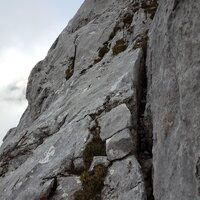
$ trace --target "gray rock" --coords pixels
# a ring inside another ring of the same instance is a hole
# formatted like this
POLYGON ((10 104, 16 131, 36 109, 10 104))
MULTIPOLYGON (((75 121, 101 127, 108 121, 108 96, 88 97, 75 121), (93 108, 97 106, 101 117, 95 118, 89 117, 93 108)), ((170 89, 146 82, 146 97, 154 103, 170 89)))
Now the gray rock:
MULTIPOLYGON (((127 7, 129 7, 130 1, 113 0, 109 1, 105 0, 99 2, 92 0, 86 0, 83 4, 78 12, 59 36, 52 46, 44 60, 39 62, 33 69, 29 77, 26 95, 28 102, 28 106, 15 130, 8 134, 0 149, 0 180, 1 184, 0 191, 1 195, 0 199, 17 199, 21 200, 28 199, 39 199, 41 194, 48 196, 50 190, 54 190, 47 181, 57 179, 57 189, 53 193, 52 198, 61 199, 67 194, 69 200, 73 200, 73 193, 80 187, 80 182, 77 184, 74 178, 72 167, 72 161, 77 158, 81 158, 84 150, 89 140, 92 136, 91 127, 97 126, 98 131, 102 131, 105 139, 128 127, 132 127, 132 118, 136 123, 137 119, 135 111, 137 108, 137 85, 139 85, 139 74, 143 53, 141 49, 132 50, 132 43, 133 39, 128 32, 128 26, 122 30, 118 30, 111 38, 110 36, 117 23, 122 24, 122 19, 127 7), (112 49, 116 44, 116 41, 124 36, 127 43, 127 49, 114 57, 112 49), (110 50, 99 61, 99 51, 107 41, 110 50), (70 78, 66 80, 66 70, 74 64, 70 78), (110 115, 111 121, 116 124, 109 125, 106 122, 110 115), (131 107, 134 114, 131 114, 125 103, 131 107), (75 48, 77 51, 75 55, 75 48)), ((83 164, 80 163, 75 161, 75 167, 78 168, 83 164)))
POLYGON ((52 200, 59 200, 74 199, 73 197, 74 193, 82 188, 82 185, 80 180, 78 176, 70 176, 68 177, 64 177, 58 178, 58 185, 56 190, 52 198, 52 200))
POLYGON ((131 152, 133 149, 133 143, 131 138, 129 129, 125 129, 125 130, 119 132, 110 138, 111 139, 106 140, 106 151, 108 159, 109 160, 111 161, 123 158, 124 157, 131 153, 131 152))
POLYGON ((108 167, 110 163, 106 156, 95 156, 93 159, 93 160, 90 167, 89 171, 92 171, 95 167, 99 165, 104 165, 102 166, 108 167))
POLYGON ((12 128, 11 128, 4 137, 3 140, 3 142, 7 139, 14 136, 16 129, 16 127, 12 128))
POLYGON ((44 184, 41 185, 42 190, 40 195, 40 199, 46 199, 44 198, 48 199, 50 196, 52 192, 55 188, 53 187, 56 187, 57 181, 57 179, 53 178, 52 179, 45 181, 44 184))
POLYGON ((82 170, 83 164, 83 152, 91 138, 100 137, 106 144, 107 157, 94 157, 90 170, 100 163, 109 167, 102 195, 102 200, 144 200, 148 199, 163 200, 194 200, 199 199, 200 184, 200 152, 199 148, 200 140, 199 134, 200 126, 200 44, 200 4, 199 0, 159 0, 158 10, 152 20, 157 5, 156 1, 104 0, 85 0, 78 12, 59 36, 48 52, 47 56, 34 67, 29 77, 26 95, 28 102, 28 106, 17 127, 8 132, 0 149, 0 200, 18 200, 47 198, 51 194, 52 199, 65 199, 74 200, 73 195, 75 191, 82 189, 80 179, 72 169, 74 164, 75 170, 82 170), (125 46, 117 46, 120 40, 125 46), (152 188, 155 197, 150 198, 152 188), (139 154, 131 157, 132 151, 139 154), (153 168, 153 188, 152 186, 152 166, 153 168), (118 55, 113 49, 118 49, 118 55), (151 150, 153 145, 153 159, 151 150), (147 78, 145 68, 147 66, 147 78))
POLYGON ((79 172, 84 170, 85 166, 84 168, 84 163, 83 158, 78 158, 73 161, 75 171, 79 172))
POLYGON ((200 2, 196 1, 160 0, 157 14, 156 14, 151 28, 149 37, 148 60, 147 64, 148 68, 149 90, 149 98, 148 102, 151 106, 153 118, 153 131, 154 143, 153 147, 154 185, 154 196, 156 200, 175 200, 173 199, 190 200, 199 199, 199 193, 200 183, 196 176, 197 172, 196 168, 199 155, 199 149, 200 139, 199 135, 200 125, 200 84, 199 79, 200 69, 199 65, 200 51, 200 39, 199 35, 200 27, 200 14, 198 10, 200 9, 200 2))
POLYGON ((114 162, 112 166, 110 167, 104 184, 105 184, 102 194, 103 199, 110 200, 124 200, 122 199, 130 200, 134 199, 135 200, 146 200, 145 189, 143 181, 143 177, 142 172, 140 166, 138 162, 134 156, 131 156, 123 160, 114 162))
POLYGON ((13 198, 22 200, 28 197, 33 199, 38 197, 41 193, 41 183, 50 177, 55 176, 65 176, 70 169, 73 157, 80 157, 85 146, 89 133, 87 128, 89 125, 89 121, 85 118, 78 122, 73 122, 64 126, 59 132, 51 137, 47 138, 45 142, 37 148, 31 156, 21 165, 17 169, 7 173, 7 175, 3 178, 1 182, 2 184, 1 191, 4 192, 4 196, 9 199, 13 199, 13 198), (21 182, 21 185, 17 184, 21 182))
POLYGON ((102 140, 105 140, 111 137, 118 132, 126 128, 130 128, 131 126, 131 114, 129 110, 125 104, 121 104, 104 115, 99 119, 99 123, 101 128, 101 131, 100 136, 102 140))

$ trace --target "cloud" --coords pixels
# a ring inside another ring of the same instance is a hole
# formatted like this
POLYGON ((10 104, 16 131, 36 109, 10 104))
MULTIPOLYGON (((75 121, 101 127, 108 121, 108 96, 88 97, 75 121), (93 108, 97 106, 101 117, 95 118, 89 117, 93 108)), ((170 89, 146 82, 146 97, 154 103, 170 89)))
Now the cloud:
POLYGON ((9 129, 16 126, 19 121, 21 116, 25 109, 27 105, 27 102, 23 101, 24 102, 6 101, 0 101, 0 112, 1 110, 0 119, 1 124, 0 133, 0 143, 1 145, 1 141, 9 129))
POLYGON ((14 81, 14 82, 9 84, 9 85, 2 87, 1 86, 0 95, 0 102, 4 101, 7 102, 14 102, 19 103, 25 101, 25 94, 26 90, 25 85, 23 81, 19 80, 20 81, 14 81))
POLYGON ((84 0, 77 0, 74 2, 70 2, 62 0, 36 0, 32 1, 22 0, 0 0, 0 24, 1 28, 0 37, 0 51, 1 51, 10 46, 16 45, 20 45, 25 48, 29 47, 36 42, 39 42, 38 39, 44 41, 50 39, 55 38, 64 27, 69 20, 74 14, 77 9, 84 0))

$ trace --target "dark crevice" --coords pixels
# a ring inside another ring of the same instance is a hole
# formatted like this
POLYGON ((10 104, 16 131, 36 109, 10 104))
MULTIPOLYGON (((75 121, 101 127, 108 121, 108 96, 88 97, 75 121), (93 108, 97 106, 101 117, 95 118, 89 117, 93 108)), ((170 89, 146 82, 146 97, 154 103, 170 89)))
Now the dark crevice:
POLYGON ((72 63, 73 67, 75 67, 76 58, 77 52, 77 43, 76 42, 78 38, 78 36, 77 34, 74 40, 74 49, 75 47, 74 52, 73 62, 72 63))
POLYGON ((48 200, 52 199, 52 198, 54 195, 56 191, 58 184, 57 177, 54 177, 54 182, 50 193, 48 197, 48 200))
POLYGON ((46 194, 42 195, 40 198, 40 200, 51 200, 55 194, 56 190, 58 186, 57 176, 56 178, 56 176, 52 176, 52 177, 43 178, 44 182, 45 180, 49 181, 47 180, 53 180, 53 184, 50 186, 49 190, 47 190, 46 194))
POLYGON ((178 5, 179 5, 181 1, 179 0, 175 0, 173 5, 173 9, 171 10, 175 11, 178 7, 178 5))
POLYGON ((144 57, 143 61, 141 63, 141 68, 139 80, 138 103, 138 121, 137 125, 138 141, 138 158, 141 165, 144 178, 145 186, 146 188, 147 200, 154 200, 153 191, 152 170, 152 145, 153 141, 152 134, 152 124, 151 115, 148 113, 147 115, 147 109, 146 105, 147 99, 147 87, 148 83, 147 74, 147 70, 146 72, 147 66, 145 65, 146 61, 146 47, 147 46, 143 47, 144 57))
POLYGON ((76 44, 78 37, 78 36, 77 34, 74 40, 74 53, 73 57, 70 57, 69 60, 69 65, 65 71, 65 79, 68 80, 73 76, 74 72, 75 65, 77 52, 77 42, 76 44))

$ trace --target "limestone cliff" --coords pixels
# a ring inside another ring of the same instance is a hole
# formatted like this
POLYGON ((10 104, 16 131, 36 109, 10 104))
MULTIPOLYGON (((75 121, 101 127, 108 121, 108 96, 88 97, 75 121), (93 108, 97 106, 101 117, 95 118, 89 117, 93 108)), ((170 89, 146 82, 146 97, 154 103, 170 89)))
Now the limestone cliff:
POLYGON ((200 51, 200 2, 196 0, 104 0, 85 0, 78 12, 59 36, 50 49, 45 59, 39 62, 33 69, 29 77, 26 95, 28 106, 17 127, 12 129, 8 132, 0 149, 0 200, 25 200, 29 199, 42 200, 48 199, 57 200, 160 200, 195 200, 200 199, 200 161, 199 148, 200 86, 199 79, 200 69, 199 65, 200 51))

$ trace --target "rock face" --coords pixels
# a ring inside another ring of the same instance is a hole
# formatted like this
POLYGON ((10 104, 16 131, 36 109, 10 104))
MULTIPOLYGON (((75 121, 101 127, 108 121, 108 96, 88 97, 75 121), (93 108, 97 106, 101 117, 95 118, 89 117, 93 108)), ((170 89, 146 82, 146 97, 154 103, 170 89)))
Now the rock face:
POLYGON ((29 78, 26 96, 29 104, 20 121, 19 125, 8 132, 0 149, 0 199, 5 200, 49 199, 60 200, 68 199, 73 200, 148 200, 190 200, 199 199, 200 183, 200 160, 198 147, 200 143, 198 134, 200 126, 199 120, 200 110, 199 78, 200 70, 199 66, 200 38, 199 34, 200 24, 199 1, 157 0, 146 1, 142 0, 86 0, 77 13, 53 44, 44 60, 39 62, 33 69, 29 78))
POLYGON ((148 53, 148 74, 151 85, 149 89, 151 107, 153 118, 154 145, 153 150, 154 182, 154 199, 171 200, 179 199, 184 200, 200 199, 199 190, 199 173, 198 169, 199 165, 199 148, 200 140, 199 136, 200 124, 199 120, 200 112, 200 84, 199 80, 200 70, 199 60, 200 56, 200 37, 199 33, 200 27, 199 14, 200 1, 179 1, 171 0, 167 1, 161 0, 159 3, 159 8, 151 28, 148 53))

